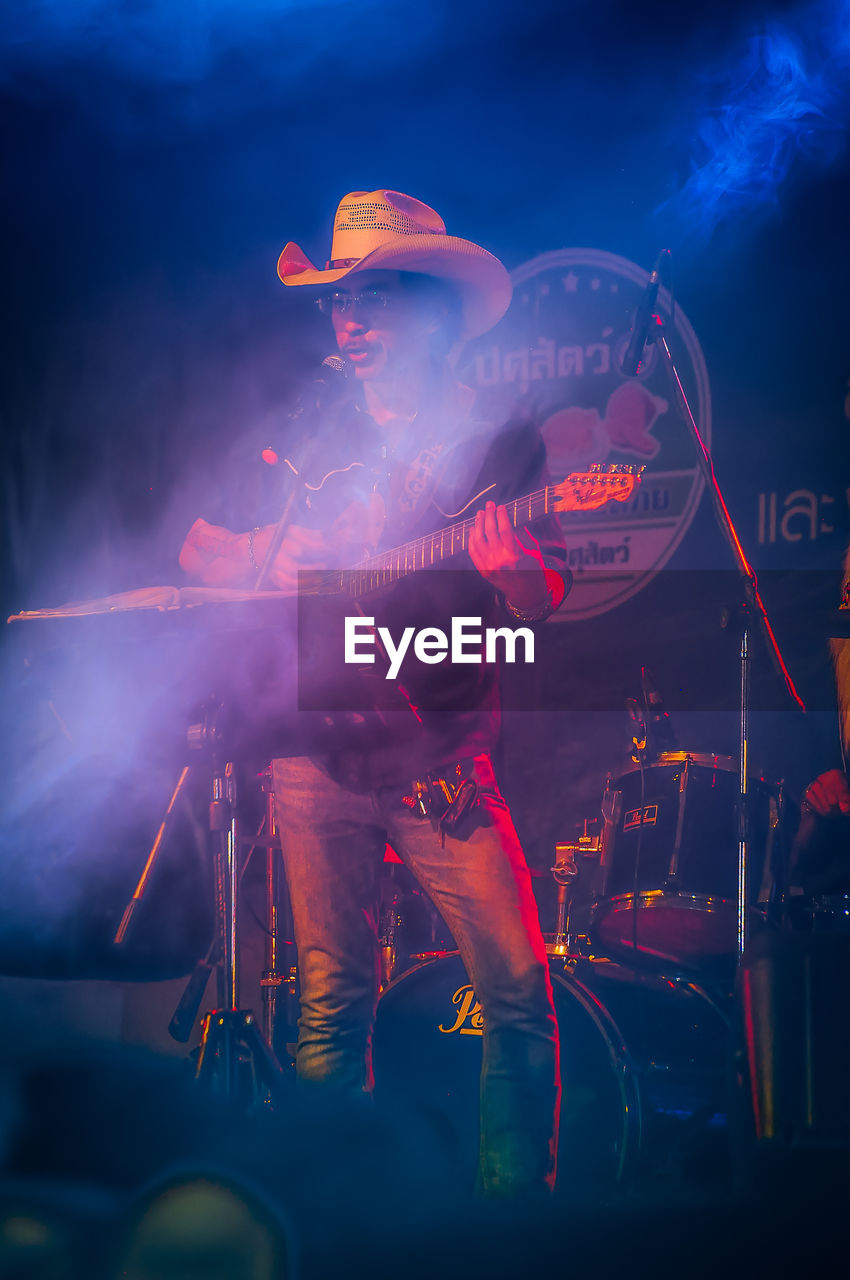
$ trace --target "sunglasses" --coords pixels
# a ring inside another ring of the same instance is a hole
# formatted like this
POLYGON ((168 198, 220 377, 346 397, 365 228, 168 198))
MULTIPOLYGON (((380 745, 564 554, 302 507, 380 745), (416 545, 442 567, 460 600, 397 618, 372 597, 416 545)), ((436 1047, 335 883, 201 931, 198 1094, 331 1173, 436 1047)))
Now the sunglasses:
POLYGON ((389 290, 378 288, 366 288, 355 294, 338 291, 323 294, 316 299, 316 304, 322 313, 328 315, 332 314, 342 315, 351 311, 355 306, 362 311, 372 313, 386 309, 394 295, 389 290))

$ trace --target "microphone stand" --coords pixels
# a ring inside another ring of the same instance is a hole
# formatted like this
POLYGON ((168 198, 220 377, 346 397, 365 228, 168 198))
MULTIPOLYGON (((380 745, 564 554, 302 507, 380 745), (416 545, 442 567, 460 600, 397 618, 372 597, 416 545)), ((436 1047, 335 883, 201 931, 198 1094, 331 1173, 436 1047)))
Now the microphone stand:
POLYGON ((258 591, 264 588, 290 522, 293 507, 300 491, 299 486, 300 472, 287 458, 286 463, 289 472, 286 486, 287 490, 281 514, 276 524, 265 556, 259 569, 252 590, 258 591))
POLYGON ((710 452, 699 430, 677 371, 660 317, 654 316, 646 341, 656 341, 673 386, 674 396, 695 444, 698 462, 711 497, 717 524, 729 544, 744 589, 738 611, 740 629, 739 758, 737 920, 737 949, 739 960, 745 949, 748 933, 748 889, 750 822, 748 794, 749 719, 750 709, 750 649, 749 638, 752 618, 765 637, 773 665, 783 682, 788 696, 799 711, 805 715, 806 708, 787 668, 758 587, 756 574, 745 553, 716 477, 710 452))
MULTIPOLYGON (((274 529, 269 545, 252 589, 258 591, 264 588, 291 519, 293 506, 301 491, 301 474, 309 446, 309 436, 304 432, 299 450, 295 453, 296 463, 287 458, 285 463, 289 471, 283 487, 285 491, 283 508, 274 529)), ((324 379, 317 379, 313 385, 315 395, 310 406, 303 399, 289 417, 290 424, 301 423, 303 431, 305 421, 318 418, 322 405, 321 394, 328 384, 324 379)), ((331 354, 323 360, 321 368, 333 371, 335 381, 347 378, 352 365, 336 354, 331 354)))

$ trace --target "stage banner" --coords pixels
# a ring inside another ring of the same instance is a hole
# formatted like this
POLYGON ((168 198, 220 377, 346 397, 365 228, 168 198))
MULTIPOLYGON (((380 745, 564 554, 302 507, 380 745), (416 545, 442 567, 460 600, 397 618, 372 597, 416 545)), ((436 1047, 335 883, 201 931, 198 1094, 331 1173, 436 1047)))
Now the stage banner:
MULTIPOLYGON (((641 485, 627 503, 611 503, 599 511, 561 516, 575 586, 557 617, 562 620, 587 619, 607 612, 639 593, 668 562, 691 526, 704 486, 687 429, 672 401, 669 379, 655 344, 648 345, 637 378, 626 378, 620 370, 632 320, 648 277, 645 270, 621 257, 600 250, 576 248, 545 253, 520 266, 513 274, 515 289, 512 305, 502 323, 477 345, 463 372, 494 412, 524 411, 540 424, 547 448, 550 470, 555 481, 595 463, 643 465, 641 485)), ((711 396, 705 360, 696 335, 681 307, 676 305, 673 340, 680 374, 706 444, 711 442, 711 396)), ((661 288, 656 308, 669 332, 673 330, 671 294, 661 288)))

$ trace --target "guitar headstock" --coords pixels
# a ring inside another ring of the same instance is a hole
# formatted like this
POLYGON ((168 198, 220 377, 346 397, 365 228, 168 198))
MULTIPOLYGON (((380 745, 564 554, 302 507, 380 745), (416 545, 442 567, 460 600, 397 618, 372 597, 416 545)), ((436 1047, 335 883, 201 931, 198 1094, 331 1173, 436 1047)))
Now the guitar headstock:
POLYGON ((602 507, 610 500, 624 502, 630 497, 639 483, 645 467, 641 465, 621 464, 597 464, 592 464, 588 471, 570 473, 563 482, 554 486, 555 511, 595 510, 602 507))

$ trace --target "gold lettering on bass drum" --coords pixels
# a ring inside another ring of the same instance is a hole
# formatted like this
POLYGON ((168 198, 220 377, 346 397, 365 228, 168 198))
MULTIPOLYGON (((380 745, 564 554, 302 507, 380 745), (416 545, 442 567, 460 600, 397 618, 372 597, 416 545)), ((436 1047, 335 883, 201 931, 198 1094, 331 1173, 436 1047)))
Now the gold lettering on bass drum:
POLYGON ((467 984, 456 990, 452 998, 452 1002, 455 1007, 455 1020, 452 1026, 446 1026, 441 1023, 438 1029, 443 1033, 449 1034, 456 1032, 462 1035, 483 1035, 484 1017, 480 1002, 476 998, 474 990, 471 984, 467 984))

